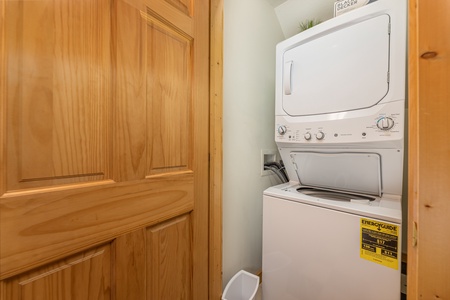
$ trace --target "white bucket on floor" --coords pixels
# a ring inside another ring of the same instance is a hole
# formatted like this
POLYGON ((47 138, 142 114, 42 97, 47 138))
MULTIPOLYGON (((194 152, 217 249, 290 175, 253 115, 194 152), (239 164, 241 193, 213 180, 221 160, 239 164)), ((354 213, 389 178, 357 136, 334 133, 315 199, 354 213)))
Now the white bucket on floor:
POLYGON ((226 286, 221 300, 254 300, 258 289, 259 283, 259 277, 243 270, 241 270, 233 276, 226 286))

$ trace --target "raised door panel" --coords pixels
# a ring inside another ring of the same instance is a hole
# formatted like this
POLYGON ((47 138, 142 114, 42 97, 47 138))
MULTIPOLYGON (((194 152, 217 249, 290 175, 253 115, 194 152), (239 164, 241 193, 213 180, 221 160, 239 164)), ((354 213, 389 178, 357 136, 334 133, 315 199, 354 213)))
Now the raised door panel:
POLYGON ((117 299, 158 299, 162 300, 183 299, 193 299, 192 287, 193 257, 192 232, 191 214, 185 214, 152 227, 144 228, 119 237, 114 242, 114 267, 115 281, 114 294, 117 299))
POLYGON ((63 299, 82 300, 95 300, 110 299, 111 295, 111 245, 108 244, 70 257, 52 264, 28 272, 24 275, 20 275, 4 281, 2 283, 1 299, 16 300, 59 300, 63 299))
POLYGON ((148 249, 147 253, 148 259, 147 264, 148 268, 147 270, 149 287, 147 289, 147 299, 194 299, 192 293, 192 273, 193 267, 192 246, 192 225, 190 215, 185 215, 148 229, 147 233, 148 249))
POLYGON ((146 299, 146 288, 148 280, 146 276, 147 260, 150 259, 147 255, 147 250, 146 227, 120 237, 115 240, 115 255, 114 259, 115 263, 115 280, 117 283, 114 289, 114 294, 117 299, 146 299))
POLYGON ((176 172, 192 172, 193 106, 193 38, 171 23, 161 21, 161 17, 145 5, 137 1, 130 3, 118 1, 116 22, 117 32, 116 41, 118 45, 116 61, 117 65, 116 92, 117 97, 116 118, 117 126, 127 126, 127 130, 121 130, 114 140, 116 154, 126 153, 129 155, 115 157, 118 164, 114 178, 118 180, 134 177, 138 179, 157 174, 172 174, 176 172))
POLYGON ((78 1, 6 1, 5 16, 5 46, 7 65, 6 69, 7 137, 7 172, 3 174, 6 181, 7 191, 13 191, 36 187, 40 188, 63 184, 108 179, 108 171, 109 149, 108 145, 109 133, 108 119, 111 98, 110 85, 110 53, 109 48, 111 33, 109 0, 100 0, 96 1, 82 0, 78 1))
POLYGON ((147 90, 148 110, 147 114, 148 124, 148 174, 186 170, 192 168, 191 158, 192 136, 191 130, 192 88, 191 82, 192 70, 191 42, 190 38, 175 31, 175 28, 152 22, 150 17, 146 39, 148 52, 147 57, 148 74, 147 81, 147 90))

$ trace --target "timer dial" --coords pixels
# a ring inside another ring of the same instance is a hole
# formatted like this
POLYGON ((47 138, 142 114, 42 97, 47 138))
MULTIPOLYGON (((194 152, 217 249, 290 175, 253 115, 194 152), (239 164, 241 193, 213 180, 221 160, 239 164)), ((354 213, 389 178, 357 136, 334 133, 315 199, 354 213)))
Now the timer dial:
POLYGON ((287 130, 286 126, 282 125, 280 126, 279 126, 277 130, 278 134, 283 135, 287 132, 287 130))
POLYGON ((385 131, 390 130, 394 125, 394 121, 392 118, 388 117, 381 117, 377 122, 377 127, 382 130, 385 131))

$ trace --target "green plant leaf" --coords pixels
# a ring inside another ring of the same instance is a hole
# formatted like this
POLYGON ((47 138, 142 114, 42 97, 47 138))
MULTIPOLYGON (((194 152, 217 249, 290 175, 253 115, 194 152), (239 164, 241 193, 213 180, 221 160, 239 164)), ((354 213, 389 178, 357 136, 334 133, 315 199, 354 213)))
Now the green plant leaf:
POLYGON ((312 19, 310 20, 308 19, 304 21, 299 23, 299 26, 300 32, 304 31, 317 25, 321 23, 321 21, 320 20, 312 19))

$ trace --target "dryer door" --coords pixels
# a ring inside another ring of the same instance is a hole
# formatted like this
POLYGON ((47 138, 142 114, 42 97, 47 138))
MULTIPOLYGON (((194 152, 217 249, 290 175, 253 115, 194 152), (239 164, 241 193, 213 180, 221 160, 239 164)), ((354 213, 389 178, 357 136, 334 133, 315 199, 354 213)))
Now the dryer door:
POLYGON ((390 15, 384 14, 341 28, 336 27, 304 41, 294 48, 286 51, 283 56, 283 71, 281 75, 283 83, 282 93, 283 109, 290 116, 300 116, 330 113, 366 108, 377 104, 387 95, 389 88, 389 63, 390 15))

